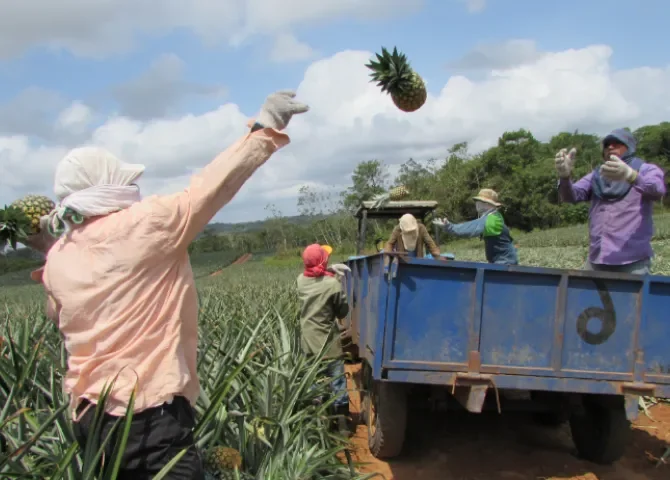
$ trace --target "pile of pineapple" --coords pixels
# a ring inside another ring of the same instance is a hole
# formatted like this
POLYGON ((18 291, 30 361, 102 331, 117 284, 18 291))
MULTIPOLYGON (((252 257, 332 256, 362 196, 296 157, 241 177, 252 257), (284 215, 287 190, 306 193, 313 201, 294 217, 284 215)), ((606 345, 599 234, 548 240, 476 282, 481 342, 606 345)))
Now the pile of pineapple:
POLYGON ((55 208, 55 203, 46 196, 30 194, 18 200, 0 210, 0 250, 1 252, 8 243, 13 249, 16 249, 17 244, 29 236, 40 232, 40 217, 47 215, 55 208))

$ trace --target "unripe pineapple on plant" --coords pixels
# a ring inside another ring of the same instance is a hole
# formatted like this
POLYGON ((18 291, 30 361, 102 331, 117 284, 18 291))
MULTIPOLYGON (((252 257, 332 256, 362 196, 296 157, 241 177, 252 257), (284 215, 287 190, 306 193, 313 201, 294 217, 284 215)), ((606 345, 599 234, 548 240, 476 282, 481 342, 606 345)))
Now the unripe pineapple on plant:
POLYGON ((377 86, 381 87, 382 92, 389 93, 395 105, 404 112, 413 112, 422 107, 427 98, 427 91, 423 79, 411 68, 406 56, 394 48, 392 53, 382 46, 382 54, 376 54, 377 61, 372 60, 365 66, 372 70, 371 77, 373 82, 377 82, 377 86))

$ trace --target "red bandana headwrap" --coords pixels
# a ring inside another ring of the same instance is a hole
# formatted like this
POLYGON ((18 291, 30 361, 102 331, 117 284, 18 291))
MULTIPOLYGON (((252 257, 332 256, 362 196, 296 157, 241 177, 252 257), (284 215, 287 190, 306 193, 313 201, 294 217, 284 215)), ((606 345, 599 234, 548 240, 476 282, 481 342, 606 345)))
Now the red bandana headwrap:
POLYGON ((303 252, 302 256, 305 268, 303 273, 305 277, 311 277, 334 276, 334 273, 327 271, 327 266, 329 255, 327 251, 319 244, 313 244, 308 246, 307 246, 303 252))

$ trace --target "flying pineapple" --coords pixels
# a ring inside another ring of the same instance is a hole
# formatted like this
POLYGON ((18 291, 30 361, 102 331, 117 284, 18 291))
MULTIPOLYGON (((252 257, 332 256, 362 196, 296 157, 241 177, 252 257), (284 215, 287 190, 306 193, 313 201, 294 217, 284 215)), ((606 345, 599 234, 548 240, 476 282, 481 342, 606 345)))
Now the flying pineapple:
POLYGON ((45 215, 47 215, 55 208, 55 204, 52 200, 45 196, 39 195, 29 194, 11 204, 11 206, 20 209, 28 218, 30 222, 30 229, 29 234, 37 234, 40 230, 40 218, 45 215))
POLYGON ((390 201, 397 201, 407 197, 410 193, 408 189, 403 185, 401 185, 396 187, 392 188, 387 192, 380 194, 376 195, 372 200, 374 203, 372 207, 373 209, 377 209, 385 205, 390 201))
POLYGON ((365 66, 372 70, 371 77, 373 82, 377 82, 377 86, 381 87, 382 91, 390 94, 395 105, 404 112, 413 112, 422 107, 427 98, 427 91, 423 79, 411 68, 406 56, 399 52, 395 46, 392 53, 382 46, 382 54, 376 54, 377 61, 372 60, 365 66))
POLYGON ((236 480, 238 474, 240 479, 248 479, 249 475, 238 470, 242 467, 242 458, 240 453, 233 448, 220 446, 216 446, 208 449, 205 453, 204 458, 204 462, 209 478, 216 480, 236 480))

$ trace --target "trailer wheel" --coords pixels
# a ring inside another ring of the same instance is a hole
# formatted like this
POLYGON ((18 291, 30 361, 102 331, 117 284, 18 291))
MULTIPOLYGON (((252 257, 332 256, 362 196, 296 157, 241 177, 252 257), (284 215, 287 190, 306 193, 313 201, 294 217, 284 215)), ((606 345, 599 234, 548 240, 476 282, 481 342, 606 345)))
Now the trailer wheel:
POLYGON ((371 390, 366 397, 366 412, 368 432, 368 443, 371 453, 377 458, 392 458, 400 454, 404 441, 407 419, 407 398, 404 386, 391 383, 374 381, 371 390))
POLYGON ((591 398, 584 396, 582 402, 584 407, 578 412, 574 412, 570 418, 570 427, 573 441, 581 458, 592 462, 607 465, 616 462, 623 454, 630 438, 630 423, 627 418, 623 400, 619 398, 613 398, 608 401, 602 401, 598 398, 591 398))
POLYGON ((535 412, 533 415, 533 420, 536 424, 544 427, 553 428, 557 428, 563 425, 569 420, 570 416, 568 413, 560 411, 548 411, 546 412, 535 412))

